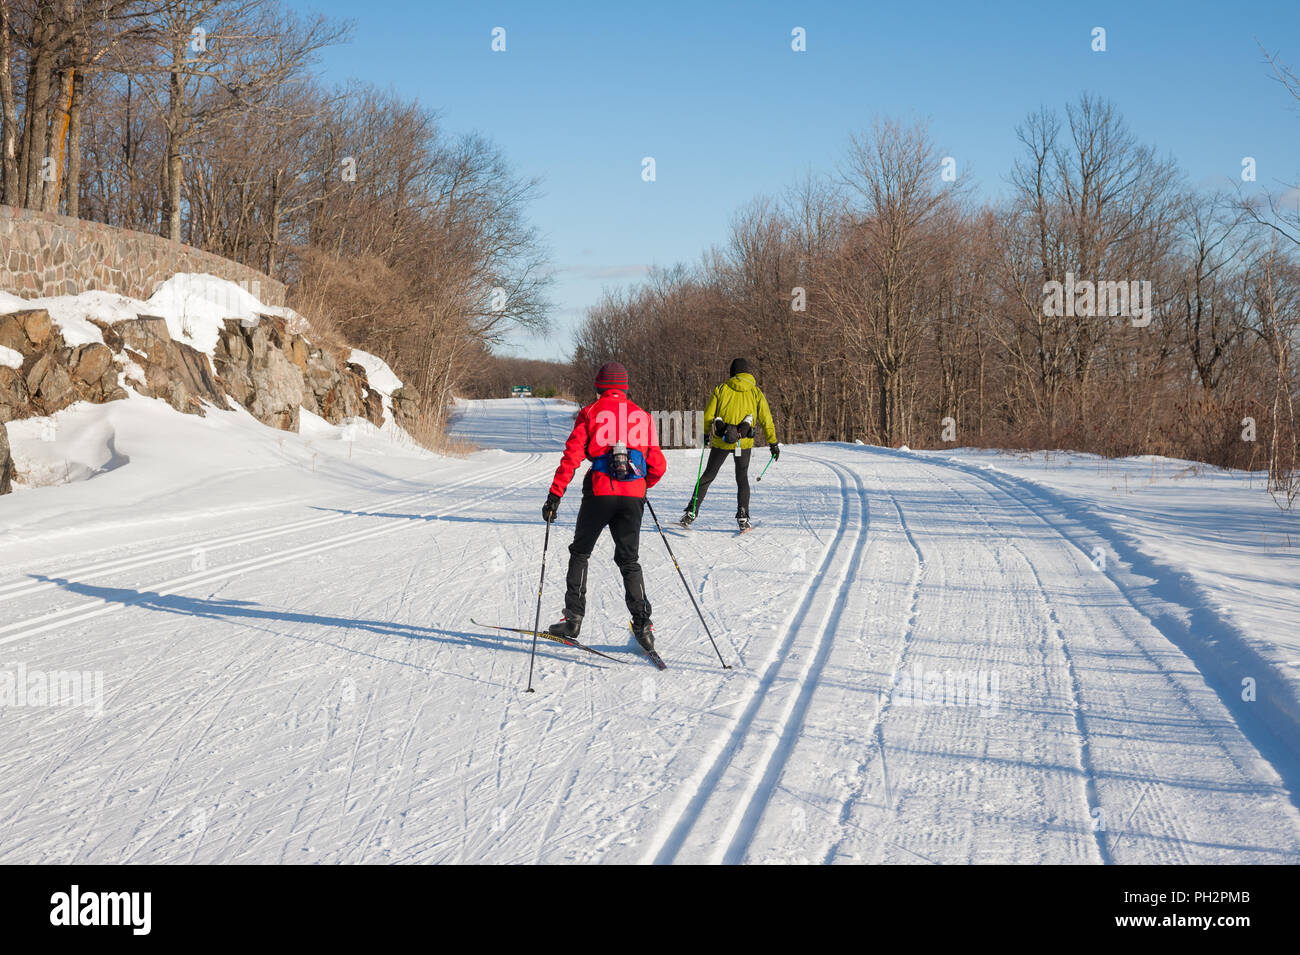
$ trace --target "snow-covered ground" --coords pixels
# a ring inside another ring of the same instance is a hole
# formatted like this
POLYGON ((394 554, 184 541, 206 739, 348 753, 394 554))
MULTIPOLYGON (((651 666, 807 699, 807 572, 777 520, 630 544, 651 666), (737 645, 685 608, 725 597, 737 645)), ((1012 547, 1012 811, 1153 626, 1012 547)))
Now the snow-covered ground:
MULTIPOLYGON (((69 707, 29 700, 0 710, 0 862, 1080 862, 1300 862, 1296 742, 1279 673, 1294 672, 1296 554, 1264 493, 1241 475, 1178 475, 1170 463, 1027 459, 971 452, 917 454, 841 444, 790 446, 754 491, 755 533, 736 538, 729 475, 716 483, 695 531, 669 530, 671 544, 732 670, 720 668, 664 547, 647 519, 641 551, 667 671, 659 673, 632 650, 608 538, 593 557, 585 640, 620 663, 543 643, 527 695, 528 640, 475 628, 468 619, 531 626, 544 531, 539 513, 574 407, 533 398, 461 404, 457 431, 486 450, 459 459, 396 446, 385 432, 352 433, 309 421, 302 436, 269 431, 237 411, 188 419, 147 398, 62 412, 53 442, 14 428, 17 459, 55 469, 60 447, 86 467, 68 480, 0 499, 0 669, 54 689, 56 671, 99 674, 103 691, 69 707), (1258 674, 1258 698, 1244 701, 1241 678, 1258 674), (1166 471, 1148 488, 1131 484, 1152 466, 1166 471)), ((557 614, 578 489, 575 480, 551 535, 543 619, 557 614)), ((698 452, 668 451, 669 476, 651 495, 662 520, 676 516, 690 495, 698 452)))

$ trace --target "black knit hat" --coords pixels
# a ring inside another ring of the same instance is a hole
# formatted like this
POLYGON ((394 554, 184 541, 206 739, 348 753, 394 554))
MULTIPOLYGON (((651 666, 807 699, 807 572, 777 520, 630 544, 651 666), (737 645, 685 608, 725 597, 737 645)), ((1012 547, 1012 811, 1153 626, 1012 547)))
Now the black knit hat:
POLYGON ((735 358, 731 364, 729 374, 733 377, 739 374, 750 372, 750 368, 746 359, 742 358, 735 358))

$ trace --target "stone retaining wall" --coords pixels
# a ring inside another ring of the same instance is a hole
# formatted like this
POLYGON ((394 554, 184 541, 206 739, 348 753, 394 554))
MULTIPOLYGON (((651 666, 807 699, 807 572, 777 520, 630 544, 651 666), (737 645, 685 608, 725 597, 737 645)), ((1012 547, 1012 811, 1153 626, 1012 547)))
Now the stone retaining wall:
POLYGON ((0 205, 0 290, 28 298, 73 294, 93 290, 111 291, 139 299, 148 299, 160 283, 178 273, 208 273, 240 284, 267 305, 284 305, 285 286, 260 272, 215 255, 158 236, 111 227, 104 224, 0 205))

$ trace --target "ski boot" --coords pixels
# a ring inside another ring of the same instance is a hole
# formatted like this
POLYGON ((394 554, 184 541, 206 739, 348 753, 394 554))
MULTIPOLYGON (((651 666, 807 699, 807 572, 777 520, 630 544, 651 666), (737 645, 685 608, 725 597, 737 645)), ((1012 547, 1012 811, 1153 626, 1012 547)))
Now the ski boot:
POLYGON ((690 508, 687 508, 678 522, 683 527, 690 528, 697 515, 691 511, 690 508))
POLYGON ((742 510, 737 513, 737 520, 739 529, 739 533, 743 534, 748 532, 752 527, 752 525, 747 511, 742 510))
POLYGON ((647 618, 640 621, 634 621, 632 624, 632 632, 639 645, 648 653, 653 653, 655 649, 653 633, 654 629, 650 620, 647 618))
POLYGON ((554 636, 569 640, 576 640, 580 632, 582 617, 578 616, 571 616, 566 613, 561 619, 547 628, 547 632, 554 636))

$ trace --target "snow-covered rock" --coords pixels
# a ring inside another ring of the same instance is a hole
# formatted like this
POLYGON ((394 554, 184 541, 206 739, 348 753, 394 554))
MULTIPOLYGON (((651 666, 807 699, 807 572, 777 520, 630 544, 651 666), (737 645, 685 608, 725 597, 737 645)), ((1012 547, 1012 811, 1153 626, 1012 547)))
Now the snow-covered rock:
POLYGON ((264 424, 282 430, 297 430, 304 410, 335 427, 360 418, 381 429, 391 425, 411 430, 415 424, 419 395, 401 382, 384 361, 369 353, 315 345, 304 335, 306 324, 292 309, 267 306, 239 285, 207 275, 177 275, 160 286, 147 302, 100 291, 28 301, 0 292, 0 422, 53 415, 77 402, 105 403, 127 397, 126 387, 189 414, 204 415, 207 409, 229 409, 228 395, 264 424))
POLYGON ((111 350, 101 342, 68 343, 46 309, 33 309, 0 315, 0 346, 19 355, 19 362, 0 362, 0 422, 51 414, 77 401, 104 402, 124 397, 125 393, 118 384, 118 374, 111 350))

